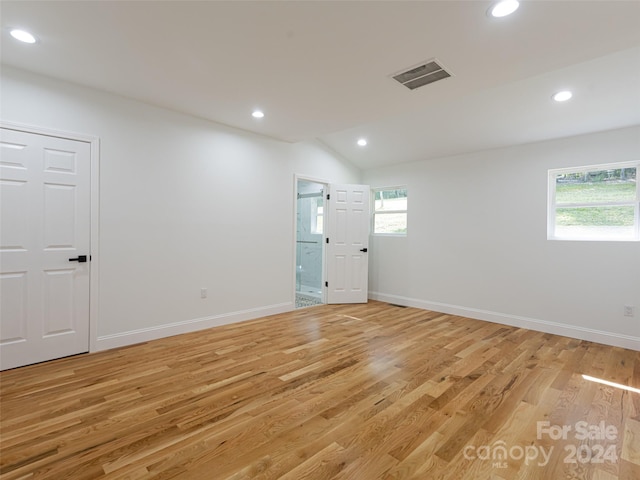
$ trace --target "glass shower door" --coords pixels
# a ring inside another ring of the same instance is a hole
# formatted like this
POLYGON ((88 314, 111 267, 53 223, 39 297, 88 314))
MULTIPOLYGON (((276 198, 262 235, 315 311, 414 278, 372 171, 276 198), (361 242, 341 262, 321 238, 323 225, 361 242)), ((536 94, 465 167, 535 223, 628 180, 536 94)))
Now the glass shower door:
POLYGON ((298 180, 297 185, 296 248, 296 308, 318 305, 324 303, 322 283, 323 275, 323 257, 324 253, 323 242, 324 216, 324 185, 308 181, 298 180))

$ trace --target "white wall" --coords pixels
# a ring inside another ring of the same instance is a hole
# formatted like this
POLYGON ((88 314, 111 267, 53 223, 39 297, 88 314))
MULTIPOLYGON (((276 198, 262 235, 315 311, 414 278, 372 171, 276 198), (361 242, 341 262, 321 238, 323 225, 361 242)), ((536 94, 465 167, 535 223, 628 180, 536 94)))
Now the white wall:
POLYGON ((409 234, 407 238, 372 237, 370 252, 370 291, 375 298, 640 349, 640 243, 588 242, 552 242, 546 240, 547 169, 640 158, 640 127, 372 170, 364 174, 318 145, 282 143, 117 96, 3 67, 0 83, 2 120, 98 136, 100 140, 99 302, 94 347, 106 348, 291 309, 294 285, 294 174, 346 183, 368 183, 374 187, 406 184, 409 189, 409 234), (636 305, 635 318, 621 315, 623 304, 636 305), (201 286, 209 289, 209 299, 199 299, 201 286))
POLYGON ((100 137, 99 226, 99 301, 94 348, 107 348, 277 312, 293 309, 294 275, 294 173, 340 182, 359 182, 360 171, 315 144, 305 143, 291 145, 102 92, 4 67, 1 79, 1 120, 100 137), (208 288, 209 298, 200 299, 200 287, 208 288))
POLYGON ((407 305, 416 306, 622 346, 640 350, 640 242, 586 242, 548 241, 546 235, 547 169, 640 159, 640 127, 626 129, 414 163, 364 172, 364 181, 373 187, 407 185, 409 194, 408 234, 407 238, 373 237, 370 250, 370 297, 407 305), (635 318, 623 317, 623 305, 635 305, 635 318))

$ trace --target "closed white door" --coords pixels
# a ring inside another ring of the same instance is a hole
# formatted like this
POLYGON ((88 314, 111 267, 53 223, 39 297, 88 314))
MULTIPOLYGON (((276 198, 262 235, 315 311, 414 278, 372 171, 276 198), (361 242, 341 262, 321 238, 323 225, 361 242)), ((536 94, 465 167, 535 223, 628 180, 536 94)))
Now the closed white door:
POLYGON ((328 210, 327 281, 327 302, 331 304, 346 303, 366 303, 368 298, 368 262, 369 212, 370 190, 368 185, 337 185, 333 184, 329 186, 330 195, 327 202, 328 210))
POLYGON ((90 143, 2 128, 0 134, 0 364, 2 370, 89 351, 90 211, 90 143))

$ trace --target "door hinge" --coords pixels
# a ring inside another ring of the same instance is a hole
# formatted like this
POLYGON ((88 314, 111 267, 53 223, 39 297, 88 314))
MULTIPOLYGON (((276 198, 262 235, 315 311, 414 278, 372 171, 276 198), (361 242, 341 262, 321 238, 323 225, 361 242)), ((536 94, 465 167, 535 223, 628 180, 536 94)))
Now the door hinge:
POLYGON ((329 238, 327 236, 326 240, 326 243, 329 244, 329 238))
POLYGON ((327 194, 326 197, 327 200, 330 200, 330 194, 327 194))
POLYGON ((328 287, 328 281, 325 281, 325 287, 328 287))

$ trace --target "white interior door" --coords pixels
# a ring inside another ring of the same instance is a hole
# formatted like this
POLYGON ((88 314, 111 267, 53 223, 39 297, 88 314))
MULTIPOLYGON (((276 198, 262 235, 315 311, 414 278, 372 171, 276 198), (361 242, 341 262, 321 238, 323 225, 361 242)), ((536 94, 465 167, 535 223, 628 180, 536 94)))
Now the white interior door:
POLYGON ((0 369, 6 369, 89 351, 90 194, 90 143, 2 128, 0 136, 0 369), (86 262, 82 263, 81 255, 86 255, 86 262))
POLYGON ((337 185, 333 184, 329 186, 330 195, 327 204, 328 208, 327 253, 327 302, 331 304, 344 303, 366 303, 368 298, 368 262, 369 212, 370 190, 368 185, 337 185))

